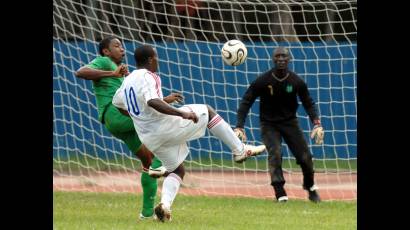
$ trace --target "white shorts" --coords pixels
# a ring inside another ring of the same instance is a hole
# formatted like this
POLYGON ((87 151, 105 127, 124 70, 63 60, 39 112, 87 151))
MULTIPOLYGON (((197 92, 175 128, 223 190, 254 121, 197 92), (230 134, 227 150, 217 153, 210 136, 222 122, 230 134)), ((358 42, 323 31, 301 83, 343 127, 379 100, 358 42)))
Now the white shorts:
POLYGON ((189 112, 194 112, 198 118, 197 124, 190 120, 184 119, 178 116, 169 116, 169 124, 172 124, 172 135, 167 134, 166 140, 161 146, 154 151, 154 155, 160 160, 165 168, 170 172, 174 171, 186 158, 189 152, 187 141, 197 139, 204 136, 205 134, 209 118, 207 106, 203 104, 188 104, 190 105, 185 105, 178 109, 180 109, 189 112))

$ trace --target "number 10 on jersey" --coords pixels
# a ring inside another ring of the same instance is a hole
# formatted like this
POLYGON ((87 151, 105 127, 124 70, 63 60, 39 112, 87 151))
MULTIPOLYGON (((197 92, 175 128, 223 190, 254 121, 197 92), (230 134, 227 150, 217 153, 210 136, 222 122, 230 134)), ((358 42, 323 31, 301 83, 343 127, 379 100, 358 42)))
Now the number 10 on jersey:
POLYGON ((130 87, 129 91, 127 94, 127 89, 124 90, 125 94, 126 101, 128 109, 128 112, 133 115, 136 116, 140 114, 140 111, 138 107, 136 98, 135 93, 132 87, 130 87))

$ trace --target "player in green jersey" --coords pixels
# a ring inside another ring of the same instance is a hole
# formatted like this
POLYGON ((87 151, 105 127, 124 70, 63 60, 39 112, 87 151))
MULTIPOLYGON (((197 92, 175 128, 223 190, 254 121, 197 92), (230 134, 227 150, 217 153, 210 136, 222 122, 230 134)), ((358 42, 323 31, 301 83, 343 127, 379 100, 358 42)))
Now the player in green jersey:
MULTIPOLYGON (((153 216, 154 212, 153 210, 157 189, 157 179, 148 175, 150 165, 153 170, 159 168, 164 170, 160 162, 141 142, 134 128, 132 120, 129 116, 120 112, 117 108, 112 105, 112 99, 116 91, 121 85, 125 76, 128 75, 128 69, 126 65, 122 63, 125 51, 119 39, 113 36, 102 39, 99 45, 99 51, 100 55, 88 64, 77 70, 75 74, 77 77, 92 81, 98 109, 98 120, 102 122, 109 132, 115 137, 122 140, 128 147, 131 151, 137 155, 141 161, 143 166, 143 171, 141 177, 141 183, 143 191, 143 206, 139 217, 142 219, 153 216)), ((180 101, 182 96, 175 94, 169 96, 170 101, 180 101)), ((157 176, 165 172, 161 171, 157 176)), ((155 170, 149 171, 155 173, 155 170)))

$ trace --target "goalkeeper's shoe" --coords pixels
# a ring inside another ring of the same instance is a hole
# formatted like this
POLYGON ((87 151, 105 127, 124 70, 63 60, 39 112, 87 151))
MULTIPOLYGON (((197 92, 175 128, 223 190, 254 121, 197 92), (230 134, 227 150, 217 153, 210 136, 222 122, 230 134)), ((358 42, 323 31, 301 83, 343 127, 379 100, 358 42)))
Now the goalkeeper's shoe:
POLYGON ((286 202, 288 201, 288 197, 286 191, 283 186, 284 185, 274 185, 273 188, 274 186, 275 195, 278 202, 286 202))
POLYGON ((163 203, 159 203, 154 209, 154 214, 155 212, 156 219, 162 222, 165 222, 166 220, 171 221, 171 211, 169 207, 165 207, 163 203))
POLYGON ((244 144, 244 149, 241 154, 237 154, 233 153, 234 157, 234 161, 238 163, 242 163, 244 161, 248 158, 254 156, 256 156, 262 153, 266 148, 266 146, 264 145, 252 146, 254 145, 248 145, 244 144))
POLYGON ((321 199, 317 191, 318 189, 319 188, 315 185, 314 185, 308 189, 307 188, 303 188, 308 191, 308 199, 313 202, 315 203, 319 203, 321 200, 321 199))
POLYGON ((282 196, 278 198, 277 197, 277 201, 280 203, 284 203, 288 201, 288 197, 286 196, 282 196))
POLYGON ((150 165, 148 172, 149 176, 157 178, 158 177, 164 176, 167 172, 166 168, 163 166, 157 167, 159 168, 152 168, 150 165))

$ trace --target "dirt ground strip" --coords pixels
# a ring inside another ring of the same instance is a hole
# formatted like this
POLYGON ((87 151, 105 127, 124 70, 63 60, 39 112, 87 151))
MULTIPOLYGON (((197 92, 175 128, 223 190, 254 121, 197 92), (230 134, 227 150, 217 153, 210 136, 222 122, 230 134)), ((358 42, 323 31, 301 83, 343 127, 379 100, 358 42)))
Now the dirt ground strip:
MULTIPOLYGON (((180 189, 180 194, 190 195, 225 196, 234 196, 251 197, 271 199, 275 196, 270 183, 269 175, 265 172, 220 172, 187 172, 183 184, 180 189)), ((140 172, 130 173, 112 173, 102 172, 91 175, 60 175, 55 173, 53 177, 53 191, 78 191, 101 192, 116 192, 141 193, 140 172)), ((316 173, 314 178, 319 189, 322 200, 353 200, 357 199, 357 173, 316 173)), ((302 188, 302 173, 285 173, 286 182, 285 187, 290 199, 307 199, 307 194, 302 188)), ((159 183, 159 193, 162 183, 159 183)))

